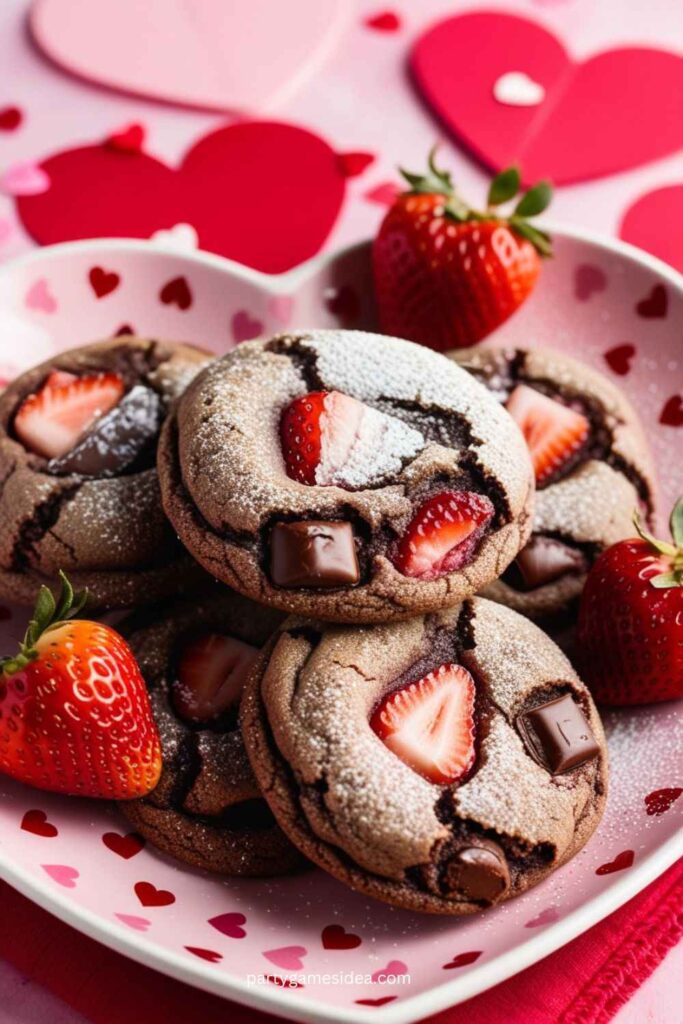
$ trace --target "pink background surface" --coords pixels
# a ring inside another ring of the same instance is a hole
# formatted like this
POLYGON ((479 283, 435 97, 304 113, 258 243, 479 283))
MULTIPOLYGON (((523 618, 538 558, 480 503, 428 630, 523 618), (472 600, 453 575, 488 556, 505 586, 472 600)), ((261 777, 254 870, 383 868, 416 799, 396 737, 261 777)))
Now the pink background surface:
MULTIPOLYGON (((439 16, 490 7, 487 3, 458 4, 452 0, 424 0, 383 5, 360 0, 357 15, 315 77, 269 114, 312 128, 325 137, 337 151, 362 150, 376 154, 376 160, 361 176, 350 180, 343 211, 326 244, 328 251, 372 233, 384 209, 366 197, 375 187, 395 178, 395 163, 419 168, 426 150, 443 131, 410 85, 405 70, 405 54, 421 28, 439 16), (387 6, 401 15, 404 27, 396 33, 373 32, 362 25, 363 18, 387 6)), ((38 160, 57 150, 101 139, 128 122, 139 121, 146 126, 148 151, 173 165, 200 136, 226 122, 226 118, 127 97, 88 85, 59 71, 35 51, 25 31, 26 0, 4 0, 0 6, 0 52, 4 74, 0 87, 0 106, 15 104, 22 108, 26 120, 18 131, 0 134, 0 171, 20 160, 38 160)), ((637 43, 683 51, 683 20, 676 0, 555 0, 507 0, 496 8, 533 18, 560 35, 575 57, 582 58, 607 47, 637 43)), ((614 234, 625 211, 643 192, 683 182, 683 153, 679 152, 636 169, 589 183, 565 187, 558 192, 552 211, 555 219, 614 234)), ((683 991, 683 955, 677 948, 615 1019, 621 1024, 649 1021, 670 1024, 680 1019, 680 1002, 683 991)), ((76 1018, 44 993, 22 987, 23 999, 16 998, 20 983, 15 972, 5 966, 0 972, 0 1008, 0 1020, 74 1022, 76 1018)), ((457 181, 477 199, 483 194, 485 177, 479 167, 446 138, 441 153, 456 170, 457 181)), ((12 200, 0 194, 0 223, 9 222, 11 228, 0 231, 0 260, 16 255, 33 245, 16 221, 12 200)))

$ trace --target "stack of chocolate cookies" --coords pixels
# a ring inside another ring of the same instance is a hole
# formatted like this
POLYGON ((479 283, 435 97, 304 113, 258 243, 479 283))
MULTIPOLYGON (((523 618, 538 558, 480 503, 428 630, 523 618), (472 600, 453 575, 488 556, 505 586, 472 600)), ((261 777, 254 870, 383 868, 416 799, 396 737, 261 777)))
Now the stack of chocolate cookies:
POLYGON ((26 602, 62 567, 88 586, 98 607, 138 606, 123 626, 147 681, 162 739, 164 771, 150 796, 121 806, 136 828, 165 852, 199 867, 229 874, 261 875, 290 872, 311 860, 353 888, 408 909, 449 914, 471 913, 516 895, 548 875, 583 847, 600 820, 606 799, 607 757, 602 725, 589 693, 558 646, 525 615, 569 614, 592 557, 625 532, 634 501, 650 502, 650 463, 634 415, 599 377, 547 354, 472 352, 456 361, 406 341, 357 332, 304 331, 246 343, 218 360, 187 347, 125 338, 64 354, 15 381, 0 399, 0 588, 26 602), (41 437, 41 416, 53 416, 62 401, 65 428, 56 447, 41 437), (81 391, 89 414, 73 432, 74 391, 81 391))

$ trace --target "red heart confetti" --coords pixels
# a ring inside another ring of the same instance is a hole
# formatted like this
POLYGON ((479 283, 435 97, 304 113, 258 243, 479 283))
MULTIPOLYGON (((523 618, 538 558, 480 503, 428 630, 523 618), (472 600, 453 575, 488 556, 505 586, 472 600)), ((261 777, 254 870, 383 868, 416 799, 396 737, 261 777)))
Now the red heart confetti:
POLYGON ((23 115, 21 110, 15 106, 8 106, 0 110, 0 130, 5 131, 14 131, 20 126, 23 120, 23 115))
POLYGON ((595 870, 596 875, 607 875, 627 868, 633 865, 635 855, 633 850, 625 850, 618 854, 613 861, 603 864, 595 870))
POLYGON ((648 794, 644 799, 646 807, 646 813, 650 816, 658 816, 667 812, 683 793, 683 788, 679 787, 671 787, 654 791, 648 794))
POLYGON ((217 916, 208 920, 208 924, 223 934, 231 938, 240 939, 246 937, 246 932, 243 926, 246 922, 246 918, 244 914, 237 912, 228 912, 217 916))
POLYGON ((358 936, 354 934, 346 932, 343 926, 336 924, 325 926, 321 935, 323 948, 327 950, 347 950, 356 948, 361 945, 362 939, 358 936))
POLYGON ((574 293, 576 298, 580 301, 587 301, 595 293, 604 291, 607 286, 607 278, 603 270, 596 266, 589 264, 581 264, 576 267, 574 275, 574 293))
POLYGON ((364 198, 370 202, 380 205, 390 207, 401 192, 401 187, 396 183, 392 181, 388 181, 375 185, 364 193, 364 198))
POLYGON ((656 284, 648 295, 636 304, 636 311, 639 316, 646 319, 665 318, 667 314, 668 306, 668 295, 664 286, 660 284, 656 284))
POLYGON ((120 282, 120 276, 116 273, 112 271, 108 271, 99 266, 94 266, 89 272, 88 277, 92 288, 98 299, 106 296, 114 291, 118 286, 120 282))
POLYGON ((134 832, 124 835, 113 832, 108 832, 102 835, 102 840, 105 846, 117 855, 127 860, 138 854, 145 847, 145 841, 142 836, 134 832))
POLYGON ((443 965, 443 969, 453 969, 468 965, 474 962, 482 955, 482 951, 471 951, 457 955, 449 962, 443 965))
POLYGON ((123 324, 115 331, 114 337, 133 335, 136 333, 134 329, 131 325, 127 324, 123 324))
POLYGON ((182 276, 169 280, 163 287, 158 295, 161 301, 165 305, 173 304, 177 305, 180 310, 187 310, 192 304, 192 294, 185 278, 182 276))
POLYGON ((141 124, 133 123, 113 134, 106 140, 105 145, 109 148, 123 152, 132 153, 139 153, 142 149, 145 138, 145 129, 141 124))
POLYGON ((386 10, 371 16, 365 19, 364 24, 369 28, 382 32, 388 33, 398 31, 401 26, 401 20, 397 13, 390 10, 386 10))
POLYGON ((24 815, 21 824, 21 829, 32 834, 42 837, 50 838, 58 836, 58 830, 56 826, 47 820, 47 816, 44 811, 37 809, 30 809, 24 815))
POLYGON ((174 903, 176 898, 172 892, 156 888, 153 884, 146 881, 139 881, 134 885, 134 890, 141 904, 146 907, 160 907, 170 905, 174 903))
POLYGON ((614 373, 623 376, 627 375, 631 369, 631 362, 636 353, 636 349, 634 345, 627 343, 626 344, 618 345, 604 353, 604 358, 607 364, 614 373))
POLYGON ((195 956, 212 963, 219 963, 223 958, 222 953, 200 947, 186 946, 184 948, 189 952, 195 956))
POLYGON ((360 175, 366 168, 374 162, 375 158, 373 154, 365 152, 350 152, 337 155, 342 174, 346 177, 352 177, 360 175))
POLYGON ((683 399, 677 395, 668 399, 665 403, 660 414, 659 421, 663 425, 675 427, 679 427, 683 425, 683 399))
POLYGON ((387 996, 375 998, 368 998, 355 1000, 356 1004, 377 1007, 382 1006, 397 999, 397 996, 387 996))

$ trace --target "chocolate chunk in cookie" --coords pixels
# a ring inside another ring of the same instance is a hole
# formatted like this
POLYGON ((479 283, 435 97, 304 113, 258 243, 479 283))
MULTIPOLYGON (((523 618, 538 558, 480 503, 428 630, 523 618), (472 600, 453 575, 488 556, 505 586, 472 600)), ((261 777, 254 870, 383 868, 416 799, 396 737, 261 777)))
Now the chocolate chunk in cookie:
POLYGON ((464 846, 455 852, 447 864, 445 875, 445 885, 447 892, 463 899, 486 903, 495 902, 506 892, 510 884, 510 874, 505 854, 502 848, 495 842, 481 838, 472 845, 464 846))
POLYGON ((570 694, 565 695, 537 706, 519 716, 517 724, 530 752, 534 758, 554 775, 562 774, 598 756, 600 748, 580 707, 570 694))
POLYGON ((296 587, 325 588, 353 585, 359 581, 360 574, 351 525, 347 522, 304 521, 276 524, 273 528, 270 543, 270 563, 272 580, 278 586, 286 588, 296 587))

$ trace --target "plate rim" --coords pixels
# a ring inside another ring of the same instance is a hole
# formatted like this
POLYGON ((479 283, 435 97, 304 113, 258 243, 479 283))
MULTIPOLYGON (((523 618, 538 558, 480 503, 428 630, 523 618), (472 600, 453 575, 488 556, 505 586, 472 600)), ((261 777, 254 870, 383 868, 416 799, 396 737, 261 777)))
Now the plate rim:
MULTIPOLYGON (((374 1008, 355 1004, 348 1006, 324 1005, 299 994, 296 990, 250 985, 245 980, 216 972, 211 966, 189 960, 185 953, 147 945, 149 941, 131 933, 92 910, 74 904, 67 895, 54 890, 52 885, 7 857, 0 838, 0 876, 12 886, 70 926, 135 961, 204 991, 291 1019, 312 1022, 359 1022, 374 1008)), ((390 1024, 411 1024, 421 1018, 456 1005, 500 983, 558 949, 620 907, 683 855, 683 828, 603 891, 539 934, 534 935, 513 948, 455 978, 382 1007, 382 1018, 390 1024)), ((157 240, 114 238, 98 238, 61 243, 34 249, 0 265, 0 280, 18 270, 38 265, 53 256, 119 251, 163 255, 191 265, 200 264, 256 286, 272 295, 285 295, 295 290, 330 263, 370 246, 367 239, 319 255, 284 273, 271 275, 202 250, 180 250, 157 240)), ((660 259, 628 243, 591 231, 546 221, 544 227, 560 238, 582 242, 622 257, 649 270, 667 282, 683 297, 683 275, 660 259)))

